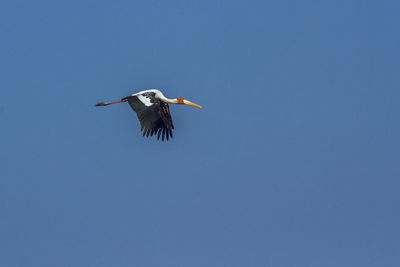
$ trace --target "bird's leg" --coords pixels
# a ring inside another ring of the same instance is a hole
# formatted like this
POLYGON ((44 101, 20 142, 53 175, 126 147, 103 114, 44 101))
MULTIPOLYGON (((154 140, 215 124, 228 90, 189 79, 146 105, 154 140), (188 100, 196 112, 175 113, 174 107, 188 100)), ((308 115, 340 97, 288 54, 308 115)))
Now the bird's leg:
POLYGON ((106 106, 112 104, 120 103, 128 101, 128 99, 126 98, 116 101, 110 102, 100 102, 94 105, 97 106, 106 106))

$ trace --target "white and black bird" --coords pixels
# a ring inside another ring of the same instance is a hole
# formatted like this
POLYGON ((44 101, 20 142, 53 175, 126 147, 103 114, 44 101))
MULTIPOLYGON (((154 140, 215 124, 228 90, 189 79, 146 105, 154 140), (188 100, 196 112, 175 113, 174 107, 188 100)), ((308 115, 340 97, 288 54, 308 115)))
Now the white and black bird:
POLYGON ((133 95, 125 97, 120 100, 111 102, 101 102, 96 104, 95 106, 105 106, 118 103, 128 102, 132 109, 136 112, 141 125, 141 131, 143 131, 143 136, 149 136, 157 135, 157 140, 161 137, 164 142, 165 137, 168 140, 173 137, 172 131, 174 127, 171 116, 168 103, 175 104, 182 104, 191 105, 199 108, 203 108, 201 106, 182 98, 169 99, 164 96, 161 91, 155 89, 151 89, 132 94, 133 95))

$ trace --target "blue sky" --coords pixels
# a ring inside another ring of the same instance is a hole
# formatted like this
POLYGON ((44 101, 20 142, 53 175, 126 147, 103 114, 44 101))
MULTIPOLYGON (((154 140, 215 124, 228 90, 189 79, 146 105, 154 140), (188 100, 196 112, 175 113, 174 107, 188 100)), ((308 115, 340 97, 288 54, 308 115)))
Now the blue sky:
POLYGON ((0 121, 0 266, 318 266, 399 266, 400 262, 399 121, 400 3, 396 1, 184 1, 38 1, 0 1, 1 60, 0 121), (174 140, 162 143, 153 138, 142 138, 137 117, 126 103, 97 109, 93 105, 100 101, 117 100, 137 91, 158 87, 168 98, 184 97, 203 106, 203 110, 187 106, 170 106, 175 125, 174 140))

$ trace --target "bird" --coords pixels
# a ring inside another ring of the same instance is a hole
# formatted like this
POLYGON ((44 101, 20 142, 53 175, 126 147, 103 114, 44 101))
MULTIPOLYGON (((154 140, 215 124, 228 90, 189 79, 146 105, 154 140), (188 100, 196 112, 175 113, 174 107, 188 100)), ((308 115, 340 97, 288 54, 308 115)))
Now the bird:
POLYGON ((157 89, 149 89, 135 93, 116 101, 110 102, 100 102, 94 105, 97 106, 106 106, 119 103, 128 102, 131 107, 136 113, 141 125, 141 131, 143 131, 143 136, 149 137, 155 135, 159 141, 161 136, 163 142, 165 138, 167 141, 173 137, 172 131, 174 127, 170 113, 169 104, 182 104, 194 106, 202 109, 202 106, 201 106, 181 97, 170 99, 165 97, 162 92, 157 89))

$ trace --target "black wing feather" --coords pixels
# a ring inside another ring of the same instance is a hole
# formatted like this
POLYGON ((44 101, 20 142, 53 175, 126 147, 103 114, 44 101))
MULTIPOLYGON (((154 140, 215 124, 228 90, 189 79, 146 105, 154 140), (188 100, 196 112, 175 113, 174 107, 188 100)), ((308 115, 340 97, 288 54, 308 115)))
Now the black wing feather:
POLYGON ((169 137, 173 138, 172 131, 174 127, 170 113, 169 107, 168 103, 163 102, 155 97, 151 94, 147 94, 142 96, 144 96, 149 98, 152 104, 151 106, 147 106, 143 103, 135 96, 131 96, 124 98, 129 100, 127 101, 131 107, 136 113, 140 122, 141 126, 141 131, 143 131, 143 136, 147 136, 157 134, 157 140, 161 135, 163 142, 166 136, 169 141, 169 137))

